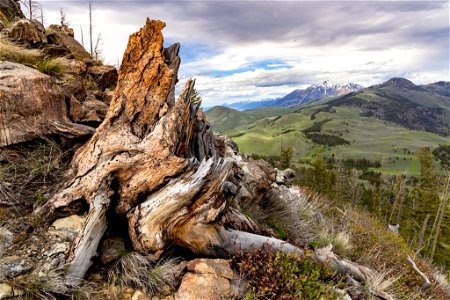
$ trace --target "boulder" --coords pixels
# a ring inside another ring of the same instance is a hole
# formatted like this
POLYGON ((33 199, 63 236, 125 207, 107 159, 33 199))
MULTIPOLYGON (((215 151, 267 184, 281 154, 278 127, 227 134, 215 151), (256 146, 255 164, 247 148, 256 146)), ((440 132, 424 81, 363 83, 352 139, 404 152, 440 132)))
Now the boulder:
POLYGON ((20 19, 2 31, 7 37, 16 43, 21 44, 28 47, 35 48, 48 41, 47 40, 45 34, 45 29, 42 24, 35 20, 31 21, 27 19, 20 19))
POLYGON ((227 262, 222 259, 196 259, 189 262, 187 267, 190 272, 186 273, 183 278, 180 286, 174 298, 178 300, 197 299, 199 300, 204 299, 223 299, 230 295, 232 290, 230 281, 233 277, 233 272, 227 262))
POLYGON ((1 1, 0 2, 0 21, 3 21, 4 23, 8 23, 20 18, 25 18, 25 17, 20 8, 20 6, 18 2, 13 0, 3 0, 1 1))
POLYGON ((59 134, 70 138, 92 134, 94 130, 90 127, 71 123, 67 115, 67 109, 64 97, 64 93, 60 86, 56 83, 55 79, 36 70, 23 65, 10 62, 2 61, 0 64, 0 146, 4 146, 18 143, 30 140, 50 134, 59 134))
POLYGON ((50 25, 48 29, 50 33, 47 35, 48 43, 51 44, 55 44, 63 47, 67 49, 67 58, 72 58, 86 62, 92 62, 92 58, 91 56, 78 41, 75 40, 73 36, 73 31, 69 30, 66 26, 50 25))
POLYGON ((88 72, 93 78, 93 79, 102 90, 104 90, 111 87, 116 85, 118 77, 118 73, 115 67, 107 65, 102 65, 104 66, 93 66, 88 68, 88 72))

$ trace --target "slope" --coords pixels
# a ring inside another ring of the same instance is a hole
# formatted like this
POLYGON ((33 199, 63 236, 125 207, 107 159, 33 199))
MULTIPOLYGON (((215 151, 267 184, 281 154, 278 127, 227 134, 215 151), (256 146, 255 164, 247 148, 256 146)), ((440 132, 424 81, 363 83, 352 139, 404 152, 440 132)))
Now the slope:
POLYGON ((340 97, 324 99, 298 107, 283 115, 276 117, 267 117, 250 124, 236 128, 227 132, 239 146, 242 152, 249 154, 254 153, 262 155, 279 155, 282 147, 292 147, 294 151, 294 162, 308 160, 317 152, 326 157, 347 158, 366 158, 380 161, 385 171, 394 173, 406 171, 417 174, 418 166, 414 153, 420 147, 436 147, 440 144, 450 145, 450 141, 447 134, 449 126, 444 121, 448 114, 449 98, 424 87, 415 85, 405 79, 394 79, 385 83, 340 97))

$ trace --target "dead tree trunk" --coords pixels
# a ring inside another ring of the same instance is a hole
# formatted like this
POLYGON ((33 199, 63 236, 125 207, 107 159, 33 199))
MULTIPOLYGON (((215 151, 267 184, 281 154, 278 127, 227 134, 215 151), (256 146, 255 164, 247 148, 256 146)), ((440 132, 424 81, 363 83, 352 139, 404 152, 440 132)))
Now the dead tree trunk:
MULTIPOLYGON (((134 250, 156 254, 172 245, 182 246, 195 253, 216 256, 233 254, 235 242, 243 249, 260 246, 267 241, 277 246, 284 242, 275 239, 225 228, 222 220, 229 218, 233 219, 234 228, 252 228, 255 224, 229 205, 235 193, 235 186, 226 181, 233 168, 232 159, 219 157, 213 136, 197 103, 191 103, 194 82, 189 79, 176 103, 174 93, 180 59, 178 55, 179 44, 163 49, 162 31, 164 22, 147 20, 146 25, 138 32, 130 36, 128 46, 123 58, 116 90, 108 112, 103 122, 89 141, 76 152, 72 164, 73 173, 65 188, 34 213, 49 218, 80 200, 89 204, 89 212, 82 231, 73 243, 67 261, 66 284, 76 285, 84 276, 108 226, 107 211, 111 209, 128 220, 128 231, 134 250)), ((355 264, 342 260, 329 253, 315 253, 318 261, 331 261, 336 270, 342 273, 349 273, 360 280, 365 280, 371 271, 355 264)), ((284 243, 283 250, 298 252, 303 250, 284 243)), ((274 180, 263 184, 269 189, 274 180)), ((261 178, 271 177, 265 174, 261 178)))

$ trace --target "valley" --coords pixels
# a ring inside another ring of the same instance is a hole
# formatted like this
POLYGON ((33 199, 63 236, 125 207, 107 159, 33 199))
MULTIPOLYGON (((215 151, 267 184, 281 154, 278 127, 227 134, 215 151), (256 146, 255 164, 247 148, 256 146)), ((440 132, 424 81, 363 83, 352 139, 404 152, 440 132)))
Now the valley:
POLYGON ((326 158, 342 159, 347 158, 360 159, 364 158, 381 162, 381 167, 375 170, 390 174, 397 174, 405 172, 409 174, 417 174, 419 170, 415 151, 423 147, 435 148, 440 145, 450 145, 448 134, 448 122, 450 98, 444 94, 435 92, 437 85, 417 86, 404 79, 394 79, 385 83, 339 97, 327 98, 289 108, 268 107, 239 112, 226 108, 216 107, 207 112, 208 119, 213 125, 213 129, 223 131, 235 141, 243 153, 268 156, 279 155, 282 148, 293 148, 293 165, 300 166, 311 161, 317 153, 326 158))

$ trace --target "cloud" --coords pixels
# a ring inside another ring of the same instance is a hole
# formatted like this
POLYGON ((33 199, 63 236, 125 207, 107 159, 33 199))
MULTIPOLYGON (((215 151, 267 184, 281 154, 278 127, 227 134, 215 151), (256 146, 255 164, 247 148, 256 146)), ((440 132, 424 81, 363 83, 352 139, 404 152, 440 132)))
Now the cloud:
MULTIPOLYGON (((103 53, 108 64, 115 64, 121 59, 129 35, 143 25, 146 17, 164 20, 167 25, 164 31, 166 43, 181 42, 181 55, 180 82, 191 76, 197 78, 197 88, 205 100, 215 104, 244 100, 255 100, 283 96, 294 89, 328 79, 334 82, 355 82, 366 86, 386 80, 393 76, 405 76, 419 84, 442 80, 449 80, 449 1, 266 1, 106 1, 94 0, 94 36, 101 32, 103 39, 103 53)), ((48 22, 59 22, 59 8, 63 7, 71 26, 75 29, 76 37, 80 40, 80 28, 83 27, 85 45, 87 40, 88 18, 87 1, 42 1, 48 22)))

